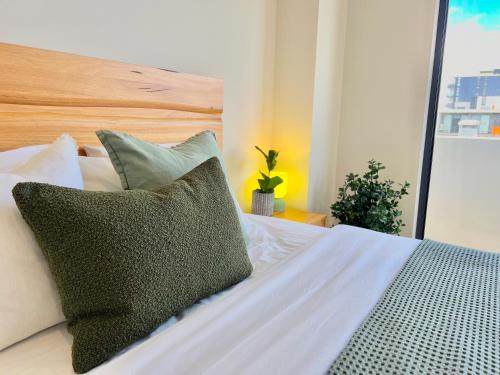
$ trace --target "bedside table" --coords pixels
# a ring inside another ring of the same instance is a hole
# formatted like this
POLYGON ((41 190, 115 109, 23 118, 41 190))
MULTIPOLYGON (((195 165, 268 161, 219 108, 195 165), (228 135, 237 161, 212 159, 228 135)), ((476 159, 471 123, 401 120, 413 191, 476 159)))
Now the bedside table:
POLYGON ((326 226, 326 221, 327 215, 318 213, 312 213, 294 209, 288 208, 283 212, 274 212, 273 217, 294 221, 313 225, 322 226, 326 226))

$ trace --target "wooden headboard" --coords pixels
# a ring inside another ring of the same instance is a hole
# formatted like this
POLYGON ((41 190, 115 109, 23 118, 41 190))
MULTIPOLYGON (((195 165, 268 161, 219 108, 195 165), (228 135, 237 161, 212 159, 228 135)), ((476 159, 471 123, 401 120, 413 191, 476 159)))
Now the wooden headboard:
POLYGON ((223 81, 216 79, 180 73, 163 69, 147 67, 15 45, 0 43, 0 151, 28 145, 52 143, 61 133, 68 133, 80 144, 100 144, 94 132, 100 129, 106 129, 126 132, 151 142, 160 143, 172 143, 179 142, 203 130, 214 130, 221 148, 222 139, 223 81))

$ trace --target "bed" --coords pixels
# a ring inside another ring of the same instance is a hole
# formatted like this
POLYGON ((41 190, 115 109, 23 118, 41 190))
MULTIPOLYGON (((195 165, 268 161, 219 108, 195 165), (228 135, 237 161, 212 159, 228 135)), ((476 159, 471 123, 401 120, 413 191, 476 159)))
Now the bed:
MULTIPOLYGON (((249 235, 248 252, 254 271, 249 278, 230 288, 205 299, 165 322, 148 337, 137 342, 90 372, 98 374, 151 374, 155 373, 188 374, 271 374, 374 373, 488 373, 500 372, 498 339, 500 302, 498 257, 483 253, 341 225, 328 229, 273 218, 245 215, 245 222, 249 235), (453 281, 462 295, 483 291, 481 303, 473 299, 459 299, 476 305, 475 320, 467 317, 467 313, 452 315, 462 329, 446 327, 453 304, 444 297, 456 296, 452 289, 435 288, 444 304, 437 313, 420 316, 418 310, 408 313, 419 322, 412 327, 404 317, 394 316, 386 320, 400 332, 407 331, 408 336, 394 338, 379 320, 400 305, 403 310, 416 302, 409 300, 413 293, 431 306, 439 305, 426 288, 429 280, 445 280, 458 269, 476 280, 489 279, 487 287, 477 282, 464 292, 459 288, 463 280, 453 281), (407 342, 420 346, 427 338, 419 336, 412 342, 420 323, 442 333, 436 340, 450 344, 452 352, 443 352, 441 357, 429 353, 426 346, 408 351, 407 342), (432 260, 431 268, 422 259, 431 259, 433 254, 443 254, 446 264, 453 264, 448 273, 427 275, 425 270, 438 266, 440 260, 432 260), (472 343, 490 343, 487 349, 478 348, 479 355, 470 355, 470 345, 465 338, 472 337, 472 343), (374 335, 370 330, 383 326, 387 331, 387 342, 374 335), (453 339, 462 344, 453 348, 453 339), (376 354, 365 354, 374 349, 376 354), (364 341, 375 345, 363 345, 364 341)), ((203 130, 214 131, 222 148, 222 111, 223 89, 221 80, 61 53, 0 43, 0 151, 48 143, 61 133, 69 133, 79 144, 98 145, 94 131, 104 123, 108 128, 133 134, 157 144, 180 142, 203 130)), ((0 351, 0 374, 71 374, 71 337, 62 323, 38 333, 0 351)))
MULTIPOLYGON (((249 252, 255 270, 249 282, 203 301, 181 317, 168 321, 153 334, 151 338, 135 346, 112 361, 94 370, 95 373, 155 373, 159 367, 169 373, 324 373, 375 304, 419 241, 380 235, 376 245, 372 243, 371 231, 337 227, 336 231, 343 232, 333 236, 338 245, 335 256, 325 244, 332 240, 329 229, 278 219, 247 215, 251 241, 249 252), (398 256, 383 264, 389 248, 397 248, 398 256), (381 250, 370 259, 358 256, 367 249, 381 250), (331 295, 333 300, 321 309, 321 294, 331 295), (332 279, 336 279, 329 289, 323 285, 332 279), (335 261, 324 263, 325 257, 335 261), (231 334, 224 330, 231 326, 231 334), (270 295, 275 303, 269 304, 270 295), (353 244, 351 236, 357 237, 353 244)), ((0 355, 0 373, 8 373, 14 369, 19 373, 73 374, 71 363, 71 337, 62 324, 42 332, 3 351, 0 355)))

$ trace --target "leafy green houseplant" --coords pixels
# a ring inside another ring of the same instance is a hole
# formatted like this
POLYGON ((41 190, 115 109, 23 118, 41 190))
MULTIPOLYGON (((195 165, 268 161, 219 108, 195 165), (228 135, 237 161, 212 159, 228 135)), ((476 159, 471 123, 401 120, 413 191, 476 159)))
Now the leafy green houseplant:
POLYGON ((261 171, 260 172, 261 178, 258 179, 259 186, 260 188, 253 191, 252 196, 252 213, 267 216, 272 216, 274 204, 274 189, 283 182, 282 178, 278 176, 271 176, 271 171, 277 166, 277 158, 280 152, 275 150, 269 150, 266 154, 260 147, 256 146, 255 147, 265 158, 267 169, 267 174, 261 171))
POLYGON ((393 234, 399 234, 405 225, 401 218, 402 212, 399 208, 399 203, 404 195, 408 195, 408 191, 410 184, 406 181, 397 188, 394 188, 394 182, 390 180, 380 181, 379 172, 385 168, 382 163, 377 162, 373 159, 368 162, 368 171, 361 177, 357 174, 351 173, 347 175, 343 186, 339 188, 338 200, 331 207, 332 216, 338 219, 341 224, 346 224, 374 230, 381 232, 393 234))
POLYGON ((264 156, 268 170, 267 174, 260 172, 262 178, 258 180, 260 188, 260 192, 265 194, 269 193, 273 193, 276 187, 284 181, 278 176, 271 177, 271 171, 276 167, 277 163, 277 158, 279 154, 279 151, 273 150, 269 150, 267 154, 263 150, 257 146, 254 147, 264 156))

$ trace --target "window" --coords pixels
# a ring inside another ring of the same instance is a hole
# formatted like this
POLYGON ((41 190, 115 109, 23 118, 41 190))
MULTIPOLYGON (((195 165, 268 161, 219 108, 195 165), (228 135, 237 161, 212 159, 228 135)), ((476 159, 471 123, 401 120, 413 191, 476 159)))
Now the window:
POLYGON ((417 238, 425 237, 460 245, 500 251, 500 10, 500 0, 441 0, 440 7, 427 129, 422 172, 417 228, 417 238))

